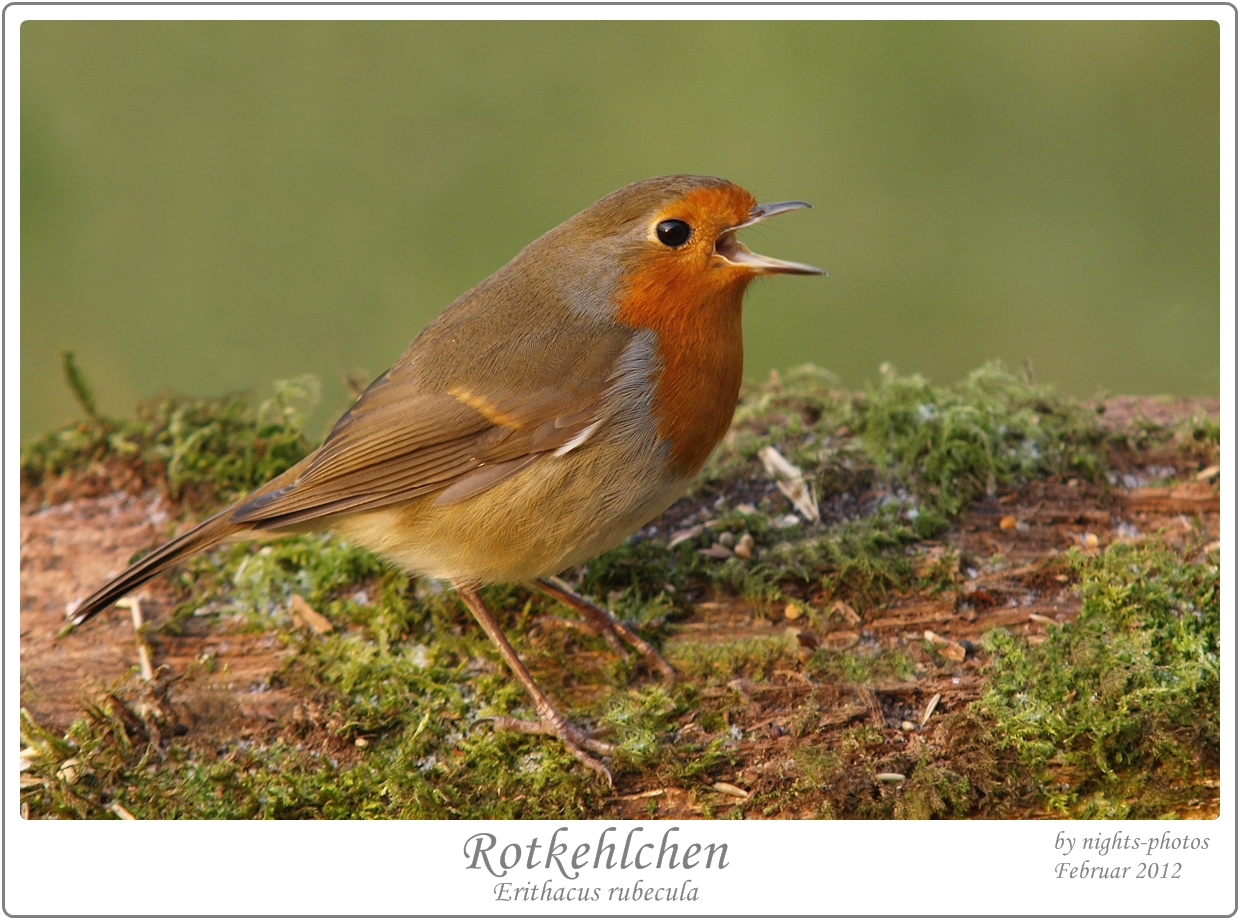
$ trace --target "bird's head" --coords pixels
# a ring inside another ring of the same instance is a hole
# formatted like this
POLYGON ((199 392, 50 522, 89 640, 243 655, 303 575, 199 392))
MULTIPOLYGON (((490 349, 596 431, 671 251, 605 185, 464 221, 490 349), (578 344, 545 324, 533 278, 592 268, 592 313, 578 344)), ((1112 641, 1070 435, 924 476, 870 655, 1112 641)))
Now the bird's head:
POLYGON ((801 200, 759 204, 751 193, 728 180, 697 176, 670 176, 639 181, 608 195, 557 229, 569 244, 575 238, 587 249, 618 265, 622 277, 621 298, 648 297, 661 298, 669 308, 681 301, 738 300, 750 281, 762 274, 826 274, 820 268, 752 253, 737 237, 738 231, 785 212, 811 207, 801 200))
POLYGON ((572 239, 613 268, 617 279, 612 298, 620 322, 658 328, 719 320, 738 309, 749 282, 761 275, 781 274, 824 275, 820 268, 752 253, 738 238, 738 232, 778 214, 809 207, 805 202, 793 200, 760 205, 751 193, 728 180, 697 176, 670 176, 641 181, 611 193, 556 229, 568 244, 572 239))

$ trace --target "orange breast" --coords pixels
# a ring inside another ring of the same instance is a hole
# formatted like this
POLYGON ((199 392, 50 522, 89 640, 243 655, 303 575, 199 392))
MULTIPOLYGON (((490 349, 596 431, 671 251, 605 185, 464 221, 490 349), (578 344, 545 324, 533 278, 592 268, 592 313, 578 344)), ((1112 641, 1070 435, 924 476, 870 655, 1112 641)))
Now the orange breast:
POLYGON ((691 273, 677 270, 679 265, 647 264, 627 277, 616 319, 628 325, 656 331, 662 367, 655 385, 653 404, 660 438, 670 438, 672 472, 682 477, 696 474, 729 428, 739 393, 743 367, 741 304, 750 276, 743 273, 691 273))

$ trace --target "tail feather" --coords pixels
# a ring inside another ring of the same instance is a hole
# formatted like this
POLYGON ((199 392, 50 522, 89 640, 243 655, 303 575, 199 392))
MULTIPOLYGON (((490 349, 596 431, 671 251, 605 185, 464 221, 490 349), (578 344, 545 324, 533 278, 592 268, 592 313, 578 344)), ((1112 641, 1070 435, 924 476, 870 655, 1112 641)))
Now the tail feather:
POLYGON ((76 627, 133 591, 165 569, 179 561, 216 543, 232 534, 250 528, 235 523, 230 519, 233 509, 230 507, 207 519, 188 532, 164 544, 128 568, 81 602, 74 611, 62 634, 76 627))

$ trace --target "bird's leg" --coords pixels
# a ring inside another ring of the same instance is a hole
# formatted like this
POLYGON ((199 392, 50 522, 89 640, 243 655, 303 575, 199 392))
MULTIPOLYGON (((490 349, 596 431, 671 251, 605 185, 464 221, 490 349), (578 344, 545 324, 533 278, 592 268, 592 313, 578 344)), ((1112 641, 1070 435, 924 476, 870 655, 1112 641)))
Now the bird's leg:
POLYGON ((591 738, 585 733, 573 726, 556 709, 539 687, 509 642, 475 587, 455 582, 453 586, 486 633, 498 648, 505 661, 533 699, 540 721, 523 720, 510 717, 495 717, 490 720, 497 728, 531 733, 552 735, 561 739, 572 754, 586 766, 603 776, 610 786, 612 782, 611 772, 602 763, 585 752, 584 747, 601 754, 614 752, 614 746, 591 738))
POLYGON ((535 580, 534 585, 537 589, 575 610, 602 633, 612 647, 623 655, 623 650, 618 646, 621 637, 652 662, 668 682, 674 682, 676 675, 674 670, 651 645, 604 609, 577 593, 564 581, 554 576, 535 580))

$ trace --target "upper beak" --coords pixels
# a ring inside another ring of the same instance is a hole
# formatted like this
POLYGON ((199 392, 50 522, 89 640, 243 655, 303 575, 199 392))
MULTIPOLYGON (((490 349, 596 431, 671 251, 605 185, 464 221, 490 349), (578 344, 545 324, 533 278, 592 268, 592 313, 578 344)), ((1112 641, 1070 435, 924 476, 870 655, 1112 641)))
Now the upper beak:
POLYGON ((814 275, 827 275, 825 271, 814 266, 772 258, 754 253, 736 239, 736 231, 751 226, 780 213, 811 207, 808 203, 801 201, 787 201, 755 205, 745 221, 727 230, 716 242, 716 252, 732 264, 745 266, 759 274, 782 273, 814 275))

